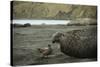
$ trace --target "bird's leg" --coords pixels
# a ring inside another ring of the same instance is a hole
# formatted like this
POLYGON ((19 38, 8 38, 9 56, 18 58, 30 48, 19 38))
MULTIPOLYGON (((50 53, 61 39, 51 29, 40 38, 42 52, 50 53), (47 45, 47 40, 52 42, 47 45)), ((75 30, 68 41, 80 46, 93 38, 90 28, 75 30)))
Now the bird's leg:
POLYGON ((48 54, 47 57, 48 59, 48 54))
POLYGON ((44 58, 44 56, 45 55, 41 54, 41 58, 44 58))

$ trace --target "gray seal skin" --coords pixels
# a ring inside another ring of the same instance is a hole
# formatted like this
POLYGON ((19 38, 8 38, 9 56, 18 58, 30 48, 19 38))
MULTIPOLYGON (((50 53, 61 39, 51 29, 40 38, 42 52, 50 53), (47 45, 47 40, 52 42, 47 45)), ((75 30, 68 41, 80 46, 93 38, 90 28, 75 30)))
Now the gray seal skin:
POLYGON ((60 45, 61 52, 62 52, 67 55, 78 58, 97 58, 97 28, 90 28, 88 29, 75 30, 71 31, 64 33, 66 32, 57 32, 53 34, 52 44, 53 43, 59 43, 60 45))

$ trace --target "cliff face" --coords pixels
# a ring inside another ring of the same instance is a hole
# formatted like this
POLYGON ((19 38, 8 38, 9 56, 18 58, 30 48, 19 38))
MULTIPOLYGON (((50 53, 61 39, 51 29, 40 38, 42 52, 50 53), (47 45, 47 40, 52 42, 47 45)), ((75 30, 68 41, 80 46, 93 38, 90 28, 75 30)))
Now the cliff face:
POLYGON ((57 19, 64 20, 69 19, 84 18, 97 18, 97 7, 95 6, 91 6, 79 5, 61 4, 47 3, 32 2, 17 1, 13 1, 12 3, 13 7, 13 19, 57 19))

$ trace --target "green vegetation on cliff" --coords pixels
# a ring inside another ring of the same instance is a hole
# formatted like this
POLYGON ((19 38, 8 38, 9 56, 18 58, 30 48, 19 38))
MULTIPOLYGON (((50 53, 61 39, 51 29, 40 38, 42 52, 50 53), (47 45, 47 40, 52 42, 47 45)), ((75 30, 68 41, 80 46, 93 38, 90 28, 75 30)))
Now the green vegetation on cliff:
POLYGON ((95 6, 78 5, 64 4, 47 3, 37 2, 32 2, 18 1, 12 1, 12 3, 10 3, 14 6, 12 7, 13 9, 12 8, 13 14, 13 19, 59 19, 64 20, 68 19, 83 18, 97 18, 97 7, 95 6))

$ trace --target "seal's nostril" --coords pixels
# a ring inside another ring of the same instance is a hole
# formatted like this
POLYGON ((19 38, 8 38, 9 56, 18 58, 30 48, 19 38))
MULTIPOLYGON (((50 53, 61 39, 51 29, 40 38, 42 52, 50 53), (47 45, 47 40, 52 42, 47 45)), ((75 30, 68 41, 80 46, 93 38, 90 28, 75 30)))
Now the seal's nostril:
POLYGON ((55 41, 52 41, 52 43, 55 43, 55 41))

